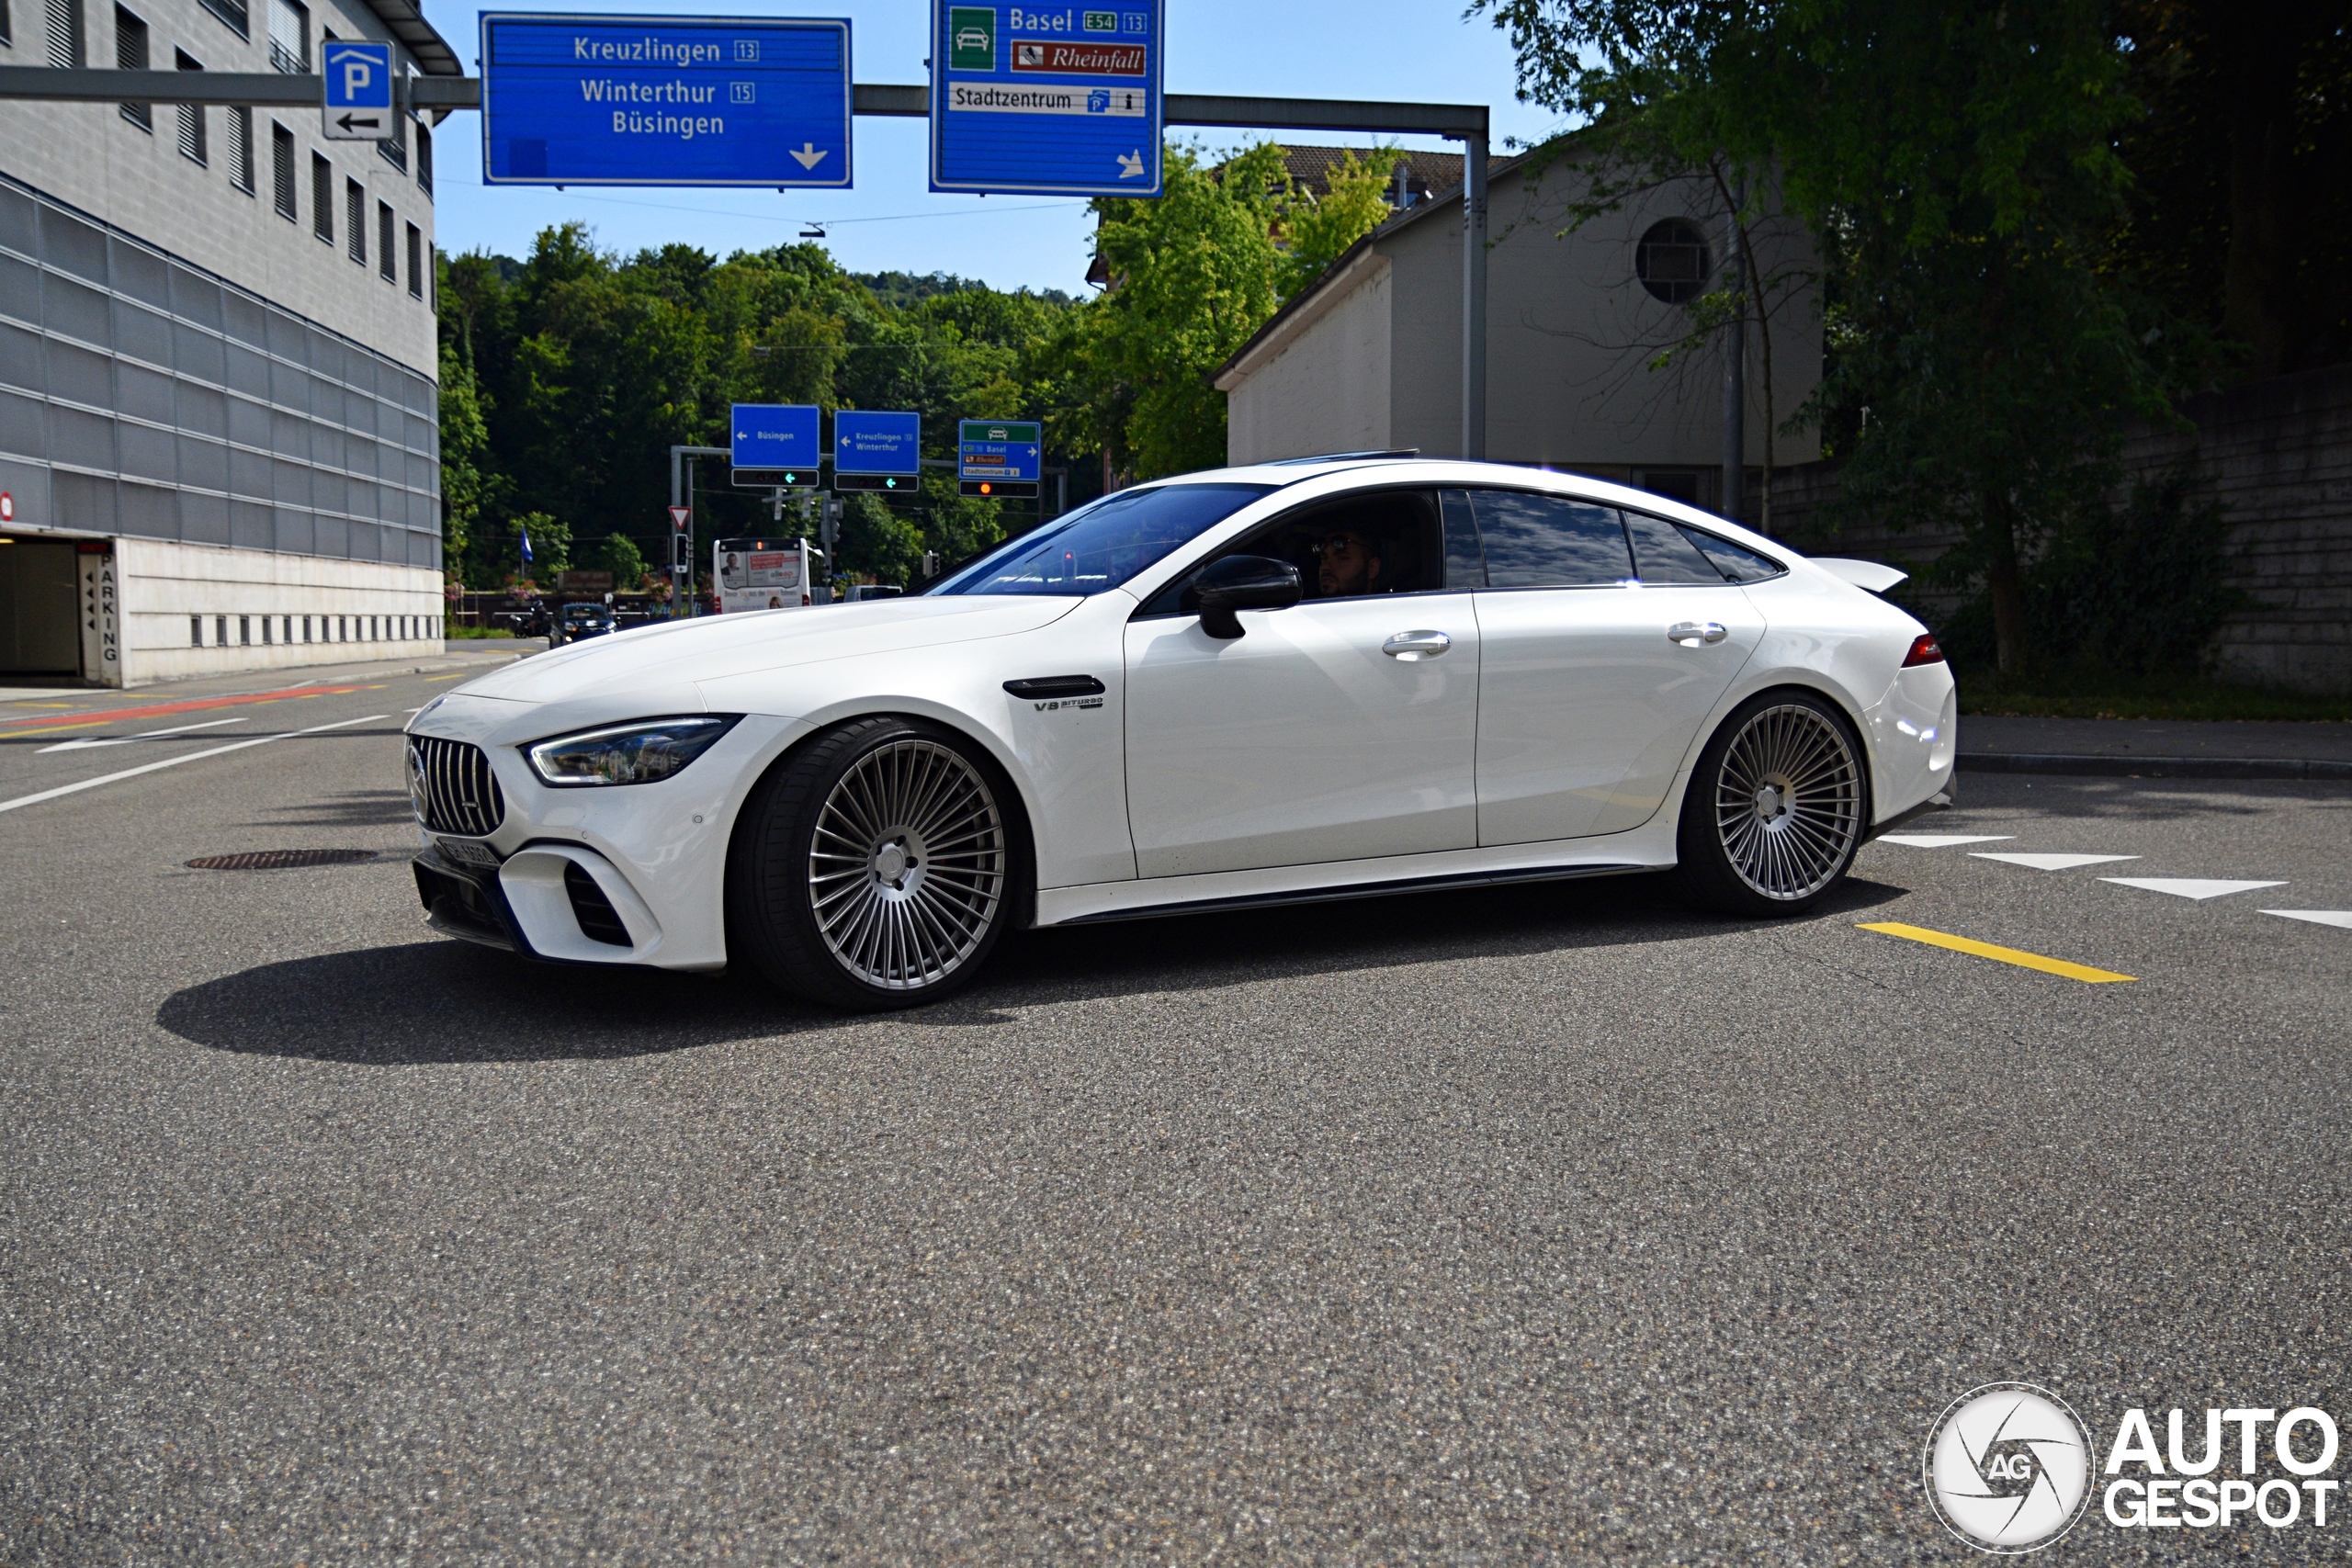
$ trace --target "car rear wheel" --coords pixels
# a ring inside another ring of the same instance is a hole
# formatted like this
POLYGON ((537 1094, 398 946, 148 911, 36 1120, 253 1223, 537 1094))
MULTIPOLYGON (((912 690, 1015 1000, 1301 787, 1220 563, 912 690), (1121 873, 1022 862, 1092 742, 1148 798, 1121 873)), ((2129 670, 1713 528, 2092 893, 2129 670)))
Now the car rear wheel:
POLYGON ((866 1010, 901 1008, 936 1000, 971 981, 1013 919, 1019 856, 1001 777, 972 743, 943 728, 884 716, 842 725, 804 746, 764 779, 747 806, 729 866, 730 937, 778 987, 834 1005, 866 1010))
POLYGON ((1675 882, 1685 896, 1708 908, 1747 917, 1795 915, 1817 906, 1848 874, 1867 826, 1870 799, 1860 748, 1845 716, 1824 699, 1803 692, 1770 693, 1736 710, 1703 750, 1684 799, 1675 882))

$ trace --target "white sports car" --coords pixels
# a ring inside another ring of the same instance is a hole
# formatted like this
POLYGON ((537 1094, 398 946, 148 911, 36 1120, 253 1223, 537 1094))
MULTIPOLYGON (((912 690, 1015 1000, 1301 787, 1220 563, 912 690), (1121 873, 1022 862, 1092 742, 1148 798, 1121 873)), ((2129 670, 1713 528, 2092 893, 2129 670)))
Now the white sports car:
POLYGON ((1203 472, 1118 491, 1010 542, 916 597, 650 626, 519 661, 435 700, 409 726, 409 784, 424 837, 414 876, 435 929, 542 959, 703 971, 748 961, 786 989, 849 1008, 931 1001, 971 979, 1006 930, 1524 880, 1669 869, 1685 895, 1738 915, 1794 914, 1820 901, 1874 833, 1950 802, 1955 736, 1954 681, 1923 626, 1875 594, 1902 579, 1884 566, 1814 559, 1671 500, 1571 474, 1372 454, 1203 472))

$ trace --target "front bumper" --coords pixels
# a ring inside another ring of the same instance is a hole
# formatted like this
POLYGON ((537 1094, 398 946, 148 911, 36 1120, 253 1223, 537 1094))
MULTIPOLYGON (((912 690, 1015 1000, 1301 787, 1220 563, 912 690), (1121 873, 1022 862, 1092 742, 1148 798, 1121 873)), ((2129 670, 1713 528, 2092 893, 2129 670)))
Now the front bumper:
POLYGON ((552 788, 529 770, 518 746, 576 722, 571 716, 482 699, 452 698, 422 716, 412 731, 479 747, 504 802, 503 818, 489 837, 455 839, 423 831, 423 851, 413 861, 420 898, 435 929, 452 936, 551 961, 713 972, 727 964, 724 908, 725 859, 736 811, 747 790, 797 730, 793 720, 753 716, 742 721, 677 777, 655 784, 599 790, 552 788))

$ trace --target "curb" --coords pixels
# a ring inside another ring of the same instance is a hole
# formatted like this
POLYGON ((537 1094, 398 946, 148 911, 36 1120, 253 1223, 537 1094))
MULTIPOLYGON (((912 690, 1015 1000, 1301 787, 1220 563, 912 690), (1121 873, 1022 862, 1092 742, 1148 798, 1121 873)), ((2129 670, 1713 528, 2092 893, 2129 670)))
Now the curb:
POLYGON ((1962 752, 1954 763, 1959 771, 1988 773, 2243 780, 2352 781, 2352 761, 2324 759, 2268 759, 1962 752))

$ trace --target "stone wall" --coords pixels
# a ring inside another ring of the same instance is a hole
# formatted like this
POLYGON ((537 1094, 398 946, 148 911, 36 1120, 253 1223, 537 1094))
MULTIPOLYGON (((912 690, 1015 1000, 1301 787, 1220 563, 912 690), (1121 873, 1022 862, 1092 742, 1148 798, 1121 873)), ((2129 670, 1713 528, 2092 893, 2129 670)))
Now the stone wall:
MULTIPOLYGON (((2253 597, 2254 606, 2232 617, 2216 641, 2221 670, 2244 679, 2313 692, 2352 692, 2352 364, 2194 396, 2179 405, 2188 430, 2134 430, 2122 454, 2131 475, 2154 474, 2189 457, 2224 509, 2226 575, 2253 597)), ((1781 471, 1773 483, 1771 531, 1811 553, 1851 556, 1916 566, 1939 556, 1955 536, 1931 531, 1895 532, 1860 524, 1829 534, 1819 518, 1838 487, 1835 466, 1818 462, 1781 471)), ((1914 595, 1931 616, 1957 607, 1958 595, 1914 595)), ((1752 487, 1745 515, 1757 520, 1762 497, 1752 487)))

